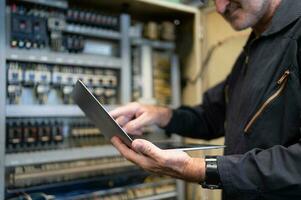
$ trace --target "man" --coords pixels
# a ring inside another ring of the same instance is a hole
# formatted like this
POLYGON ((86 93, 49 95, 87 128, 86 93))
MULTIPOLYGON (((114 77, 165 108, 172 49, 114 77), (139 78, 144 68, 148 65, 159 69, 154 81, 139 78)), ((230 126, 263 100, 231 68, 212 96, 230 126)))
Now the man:
POLYGON ((191 158, 186 153, 170 150, 162 150, 144 140, 134 140, 130 149, 116 137, 111 140, 118 150, 128 159, 148 171, 160 174, 164 174, 190 181, 200 183, 205 187, 214 188, 224 188, 223 198, 232 200, 239 199, 301 199, 301 83, 301 51, 301 0, 215 0, 217 10, 237 31, 250 27, 254 30, 226 80, 204 93, 203 104, 193 107, 183 106, 173 111, 167 108, 142 105, 135 102, 110 112, 113 116, 126 131, 133 134, 141 134, 144 126, 155 124, 165 129, 167 133, 177 133, 188 137, 210 139, 225 136, 225 155, 211 158, 191 158))

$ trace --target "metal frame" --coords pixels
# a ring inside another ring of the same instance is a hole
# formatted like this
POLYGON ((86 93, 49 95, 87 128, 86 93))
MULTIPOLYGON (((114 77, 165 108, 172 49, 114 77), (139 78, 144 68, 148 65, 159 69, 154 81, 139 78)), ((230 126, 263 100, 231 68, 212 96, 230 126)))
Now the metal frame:
POLYGON ((155 195, 151 197, 148 197, 136 199, 137 200, 157 200, 169 198, 176 197, 178 196, 178 193, 176 192, 169 192, 167 193, 166 193, 155 195))
POLYGON ((48 5, 46 6, 54 7, 58 8, 65 9, 68 7, 68 2, 64 0, 50 0, 52 1, 46 0, 23 0, 21 1, 35 3, 43 5, 48 5))
MULTIPOLYGON (((175 54, 173 54, 171 58, 171 85, 173 86, 172 89, 172 107, 175 108, 179 107, 181 104, 181 97, 180 72, 180 65, 178 56, 175 54)), ((177 191, 179 191, 177 197, 178 200, 184 200, 185 198, 185 182, 181 180, 177 180, 177 191)), ((176 141, 183 141, 183 138, 179 136, 175 135, 173 135, 173 139, 176 141)))
POLYGON ((105 145, 98 147, 89 147, 77 148, 58 150, 50 150, 38 152, 21 153, 17 153, 9 154, 5 156, 5 167, 18 166, 27 165, 39 163, 44 163, 57 162, 77 160, 84 159, 90 159, 95 158, 115 156, 120 155, 116 148, 111 145, 105 145))
POLYGON ((6 9, 5 0, 0 0, 0 89, 1 93, 0 98, 0 135, 1 133, 0 142, 0 199, 4 199, 5 193, 4 195, 5 185, 5 145, 6 141, 5 116, 6 92, 6 68, 5 53, 6 39, 5 24, 6 26, 5 19, 5 11, 6 9))
MULTIPOLYGON (((82 65, 95 67, 99 66, 118 69, 121 71, 120 75, 121 81, 120 94, 121 104, 125 104, 131 101, 131 45, 143 46, 148 45, 155 49, 175 50, 175 44, 171 42, 163 42, 144 40, 131 40, 130 33, 131 17, 127 14, 120 15, 120 33, 115 32, 112 36, 104 32, 98 32, 95 36, 107 38, 116 40, 120 40, 120 58, 105 58, 75 55, 76 56, 59 53, 47 53, 47 58, 40 52, 16 50, 8 48, 6 35, 8 35, 9 27, 6 26, 6 20, 9 20, 9 16, 6 16, 6 0, 0 0, 0 90, 2 95, 0 97, 0 133, 1 134, 0 143, 0 199, 5 199, 5 166, 12 166, 24 164, 30 164, 43 162, 62 161, 76 159, 98 157, 113 155, 118 154, 113 147, 95 148, 71 149, 55 151, 48 151, 33 153, 12 154, 8 155, 5 154, 5 125, 6 117, 18 117, 39 116, 43 113, 47 113, 51 116, 57 116, 58 112, 61 116, 82 115, 82 111, 71 106, 61 111, 61 107, 53 106, 46 106, 42 108, 46 111, 41 112, 41 106, 23 106, 25 107, 6 106, 6 60, 16 60, 32 62, 38 62, 58 64, 82 65), (40 113, 32 112, 35 108, 40 113)), ((177 57, 173 55, 172 62, 172 74, 173 98, 172 107, 177 107, 180 103, 180 85, 178 84, 180 79, 179 62, 177 57)), ((169 3, 164 3, 159 1, 147 0, 137 0, 137 2, 148 4, 153 4, 158 7, 163 7, 176 10, 180 12, 186 12, 194 15, 196 10, 185 6, 169 3)), ((185 186, 183 181, 177 181, 177 193, 173 194, 180 200, 185 199, 185 186)), ((43 0, 24 0, 22 1, 35 2, 44 4, 51 1, 43 0)), ((64 9, 65 4, 59 4, 54 3, 50 5, 64 9)), ((148 85, 151 83, 146 81, 148 85)), ((62 2, 60 0, 55 2, 62 2)))
POLYGON ((120 54, 121 54, 122 65, 121 70, 121 104, 125 104, 131 101, 131 58, 130 37, 129 33, 130 28, 131 20, 130 16, 126 14, 122 14, 120 18, 121 25, 120 29, 121 31, 121 43, 120 41, 121 50, 120 54))
POLYGON ((141 50, 141 67, 142 85, 143 91, 142 89, 142 94, 141 99, 138 100, 142 102, 142 103, 151 104, 155 104, 156 102, 155 98, 154 100, 153 83, 153 70, 152 53, 152 49, 150 46, 146 45, 143 44, 140 48, 141 50))
POLYGON ((122 37, 121 36, 120 32, 116 31, 111 31, 103 29, 86 29, 79 26, 71 25, 67 25, 63 31, 69 33, 79 34, 89 36, 101 38, 108 39, 114 39, 118 40, 122 37))
POLYGON ((174 50, 175 48, 175 44, 174 42, 162 41, 154 41, 145 39, 137 38, 133 38, 131 41, 132 45, 137 45, 137 46, 141 45, 145 45, 150 46, 153 48, 160 49, 170 50, 174 50))
MULTIPOLYGON (((12 117, 10 118, 17 117, 82 117, 85 115, 84 114, 78 106, 74 105, 54 105, 56 106, 49 105, 45 106, 35 105, 7 105, 5 111, 6 109, 6 117, 12 117)), ((117 107, 116 105, 105 105, 105 108, 110 111, 117 107)))
POLYGON ((84 55, 64 53, 44 51, 42 50, 24 50, 8 48, 6 49, 7 55, 7 60, 18 61, 33 62, 37 63, 52 64, 71 65, 76 66, 99 67, 103 67, 115 69, 120 69, 122 64, 122 59, 115 57, 110 57, 98 55, 84 55))
POLYGON ((181 84, 180 71, 180 65, 178 56, 175 54, 173 54, 171 60, 171 85, 173 86, 172 89, 172 107, 176 108, 180 106, 181 104, 181 87, 180 82, 181 84))

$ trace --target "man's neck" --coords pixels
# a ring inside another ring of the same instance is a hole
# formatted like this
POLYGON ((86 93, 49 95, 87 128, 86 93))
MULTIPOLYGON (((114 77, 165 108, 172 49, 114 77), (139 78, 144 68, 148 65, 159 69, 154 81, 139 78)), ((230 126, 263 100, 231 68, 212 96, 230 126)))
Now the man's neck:
POLYGON ((274 15, 282 0, 273 0, 270 5, 266 13, 258 23, 253 27, 253 31, 255 32, 256 36, 259 36, 268 28, 272 21, 272 19, 274 15))

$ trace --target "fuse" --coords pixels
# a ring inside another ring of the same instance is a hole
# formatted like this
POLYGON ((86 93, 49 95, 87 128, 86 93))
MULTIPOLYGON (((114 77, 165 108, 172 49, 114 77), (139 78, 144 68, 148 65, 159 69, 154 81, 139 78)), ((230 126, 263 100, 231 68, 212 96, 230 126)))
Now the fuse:
POLYGON ((23 134, 24 140, 27 145, 32 146, 37 140, 38 136, 38 132, 37 127, 36 127, 31 123, 33 122, 28 122, 24 125, 23 134))
POLYGON ((43 144, 48 143, 50 141, 51 133, 51 125, 49 124, 44 123, 46 122, 42 122, 42 123, 38 125, 38 129, 39 141, 43 142, 41 143, 43 144))
POLYGON ((55 120, 54 125, 52 128, 53 140, 56 143, 61 143, 63 140, 63 130, 62 130, 63 128, 62 123, 60 123, 56 121, 55 120))
POLYGON ((20 145, 22 141, 22 130, 19 123, 14 121, 15 122, 11 122, 7 123, 7 145, 8 151, 12 151, 14 149, 20 148, 20 145))

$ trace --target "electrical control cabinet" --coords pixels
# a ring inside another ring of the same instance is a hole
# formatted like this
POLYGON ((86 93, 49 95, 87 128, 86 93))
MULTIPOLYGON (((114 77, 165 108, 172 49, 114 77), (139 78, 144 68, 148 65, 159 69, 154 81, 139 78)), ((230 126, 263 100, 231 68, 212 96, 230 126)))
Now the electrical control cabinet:
MULTIPOLYGON (((122 158, 115 148, 104 139, 102 132, 91 123, 74 103, 71 97, 74 84, 78 80, 82 80, 96 97, 109 110, 132 101, 174 107, 179 106, 181 101, 180 67, 190 68, 195 61, 191 56, 195 54, 195 47, 191 44, 185 53, 177 50, 184 42, 183 32, 192 33, 191 37, 195 38, 193 25, 198 16, 198 9, 170 3, 163 4, 159 1, 137 0, 96 1, 62 0, 0 0, 0 88, 1 92, 0 101, 0 129, 1 133, 0 192, 0 199, 95 199, 184 199, 184 183, 171 178, 149 174, 122 158)), ((182 140, 178 137, 168 138, 160 129, 146 129, 146 136, 154 140, 182 140)))

